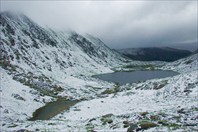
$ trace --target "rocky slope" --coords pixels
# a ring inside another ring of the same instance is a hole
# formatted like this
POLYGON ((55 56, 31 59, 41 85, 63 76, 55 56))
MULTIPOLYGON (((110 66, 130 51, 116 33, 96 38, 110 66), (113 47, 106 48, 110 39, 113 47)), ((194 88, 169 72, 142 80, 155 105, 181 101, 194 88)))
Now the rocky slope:
POLYGON ((88 85, 78 79, 79 76, 87 75, 91 75, 108 72, 112 72, 111 67, 121 64, 125 59, 118 53, 113 51, 106 46, 101 40, 90 35, 85 35, 83 36, 74 32, 56 32, 52 30, 41 27, 35 23, 23 14, 18 14, 7 12, 3 12, 0 16, 1 24, 0 28, 1 34, 1 38, 0 42, 1 46, 0 51, 1 49, 1 66, 11 72, 14 79, 24 84, 37 89, 52 90, 59 87, 59 91, 64 91, 61 89, 68 89, 71 87, 76 87, 73 91, 73 93, 68 93, 68 96, 77 96, 81 91, 76 89, 80 89, 82 85, 88 85), (72 80, 79 83, 74 84, 72 80))
POLYGON ((198 65, 198 53, 194 53, 196 54, 192 54, 191 56, 178 60, 171 63, 165 63, 167 64, 163 66, 162 69, 171 70, 173 70, 181 73, 185 73, 193 71, 197 71, 198 67, 197 69, 198 65))

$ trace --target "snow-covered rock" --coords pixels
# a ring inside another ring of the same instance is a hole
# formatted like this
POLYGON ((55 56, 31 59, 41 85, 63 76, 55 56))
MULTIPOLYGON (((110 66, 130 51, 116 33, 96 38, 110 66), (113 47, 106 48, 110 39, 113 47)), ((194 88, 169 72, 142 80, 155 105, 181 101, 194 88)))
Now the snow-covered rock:
POLYGON ((191 55, 191 56, 184 58, 181 59, 174 62, 168 63, 161 68, 163 69, 176 71, 182 73, 187 73, 191 71, 197 72, 198 70, 198 53, 194 54, 191 55))

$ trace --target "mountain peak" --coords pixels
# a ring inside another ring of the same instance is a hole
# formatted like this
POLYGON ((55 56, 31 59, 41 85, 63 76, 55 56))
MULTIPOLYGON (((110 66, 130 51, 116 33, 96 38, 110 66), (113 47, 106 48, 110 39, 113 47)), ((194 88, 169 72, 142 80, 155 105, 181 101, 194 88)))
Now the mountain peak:
POLYGON ((20 12, 9 11, 5 11, 0 13, 0 19, 1 17, 0 22, 2 25, 5 25, 5 23, 9 23, 10 27, 11 25, 15 27, 15 26, 19 25, 23 25, 23 26, 31 24, 29 25, 37 25, 36 23, 29 18, 24 14, 20 12))
POLYGON ((18 19, 24 18, 28 18, 26 15, 20 12, 8 11, 4 11, 0 13, 1 17, 2 17, 6 18, 4 17, 11 19, 17 20, 18 19))

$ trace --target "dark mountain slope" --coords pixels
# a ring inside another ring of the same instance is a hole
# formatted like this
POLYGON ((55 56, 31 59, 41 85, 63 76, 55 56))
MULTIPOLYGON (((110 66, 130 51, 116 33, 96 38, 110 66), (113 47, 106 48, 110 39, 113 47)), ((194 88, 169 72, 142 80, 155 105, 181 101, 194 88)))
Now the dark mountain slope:
POLYGON ((139 48, 123 49, 117 51, 130 58, 134 60, 147 61, 168 61, 166 62, 174 61, 188 56, 192 53, 190 51, 184 50, 175 49, 167 47, 157 48, 159 47, 153 47, 149 48, 139 48))

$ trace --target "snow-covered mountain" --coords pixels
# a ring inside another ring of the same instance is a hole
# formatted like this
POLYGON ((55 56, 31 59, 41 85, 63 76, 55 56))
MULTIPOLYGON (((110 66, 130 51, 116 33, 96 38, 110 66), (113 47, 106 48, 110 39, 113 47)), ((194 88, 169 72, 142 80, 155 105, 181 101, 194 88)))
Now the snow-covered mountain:
POLYGON ((165 47, 151 47, 147 48, 132 48, 116 50, 129 58, 134 59, 132 60, 149 61, 168 61, 166 62, 174 61, 188 56, 192 53, 191 52, 187 50, 173 49, 175 48, 165 47))
POLYGON ((176 71, 182 73, 186 73, 192 71, 197 71, 198 69, 198 53, 196 53, 189 56, 190 57, 183 58, 179 60, 169 63, 165 63, 167 64, 163 66, 162 69, 171 70, 176 71))
POLYGON ((55 88, 57 84, 61 84, 59 86, 66 88, 71 86, 79 87, 71 81, 73 79, 77 81, 79 79, 74 76, 85 75, 91 75, 108 72, 112 72, 111 67, 121 64, 125 59, 118 53, 114 51, 109 48, 99 39, 90 35, 81 35, 74 32, 63 32, 55 31, 51 29, 42 27, 37 24, 23 14, 7 12, 2 12, 0 15, 1 27, 0 25, 1 37, 0 43, 1 45, 1 55, 0 53, 1 60, 1 64, 4 68, 9 70, 12 74, 14 79, 26 85, 28 85, 34 88, 46 88, 50 89, 55 88))
POLYGON ((197 75, 198 69, 198 53, 185 58, 170 63, 162 62, 144 62, 127 60, 118 53, 108 48, 101 40, 90 35, 81 35, 74 32, 61 32, 39 26, 23 14, 18 14, 7 12, 3 12, 0 16, 0 28, 1 34, 0 47, 0 67, 1 75, 0 84, 1 88, 0 90, 1 98, 0 111, 1 123, 0 131, 84 131, 135 131, 197 131, 198 111, 197 103, 198 81, 197 75), (110 72, 114 69, 132 68, 139 66, 153 65, 151 69, 172 70, 180 73, 176 76, 159 79, 154 79, 120 86, 91 77, 91 75, 110 72), (28 121, 35 110, 43 106, 47 103, 59 99, 79 100, 79 103, 73 106, 69 109, 48 120, 28 121))
POLYGON ((63 32, 53 30, 48 28, 44 28, 40 26, 23 14, 10 12, 2 12, 0 15, 0 30, 1 34, 0 45, 0 51, 1 79, 1 89, 3 102, 1 105, 2 120, 6 122, 10 120, 14 121, 27 119, 31 116, 34 110, 43 105, 51 99, 60 98, 71 98, 78 99, 89 98, 100 93, 105 89, 112 86, 112 84, 106 86, 107 82, 95 81, 97 80, 88 76, 101 73, 112 72, 111 68, 122 64, 125 59, 118 53, 109 48, 99 39, 90 35, 81 35, 72 31, 63 32), (93 87, 100 87, 94 91, 93 87), (21 109, 21 107, 26 107, 27 104, 27 109, 21 109))
POLYGON ((52 30, 41 27, 35 23, 23 14, 15 14, 8 12, 2 12, 1 15, 1 50, 1 61, 4 58, 12 64, 10 65, 16 65, 22 68, 31 72, 41 72, 45 71, 45 74, 49 74, 60 71, 63 72, 64 68, 64 74, 81 74, 87 71, 83 71, 80 69, 86 69, 90 74, 90 71, 95 72, 101 71, 97 69, 108 69, 103 66, 111 66, 123 59, 119 54, 113 51, 106 46, 101 40, 90 35, 83 36, 74 32, 56 32, 52 30))

